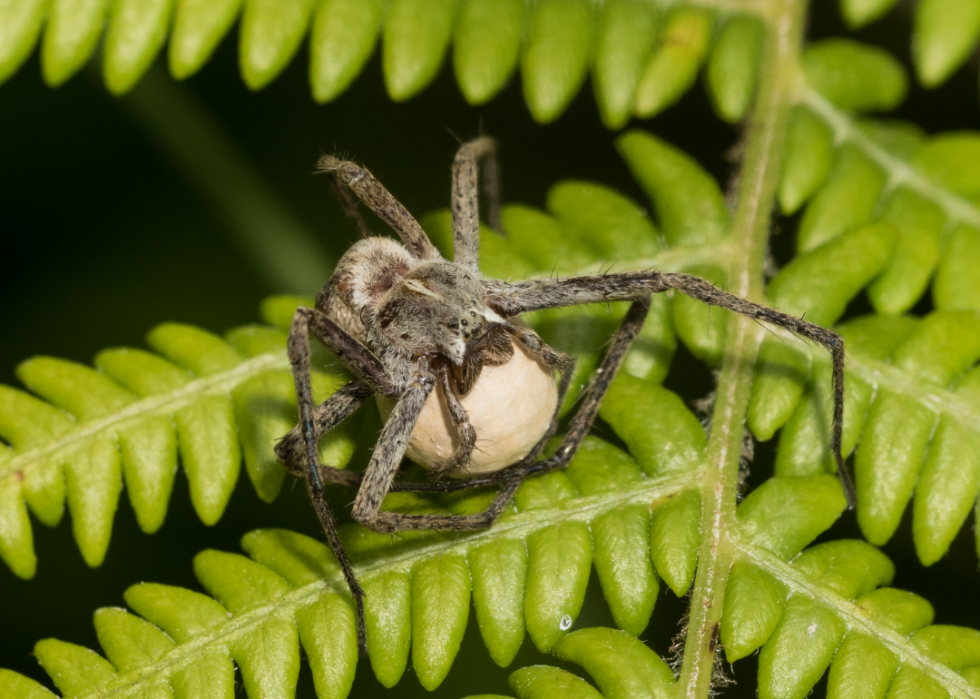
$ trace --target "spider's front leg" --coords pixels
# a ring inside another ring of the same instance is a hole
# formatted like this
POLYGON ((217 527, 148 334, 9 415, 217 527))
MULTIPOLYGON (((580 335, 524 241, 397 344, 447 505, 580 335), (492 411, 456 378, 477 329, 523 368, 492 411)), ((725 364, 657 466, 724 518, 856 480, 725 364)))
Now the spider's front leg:
MULTIPOLYGON (((662 273, 651 270, 558 279, 531 280, 514 284, 496 282, 489 290, 491 294, 490 305, 509 316, 528 311, 590 303, 621 301, 634 301, 630 312, 650 294, 675 290, 699 301, 786 329, 797 335, 820 344, 831 353, 834 402, 831 448, 849 509, 853 509, 855 502, 854 487, 841 452, 844 394, 844 342, 839 335, 816 324, 721 290, 702 278, 682 273, 662 273)), ((613 376, 603 375, 596 381, 610 383, 613 376)), ((606 371, 605 364, 599 371, 606 371)))
POLYGON ((518 487, 520 482, 506 483, 487 510, 473 515, 410 515, 379 510, 385 495, 393 490, 420 492, 449 492, 457 488, 447 487, 447 482, 426 484, 395 484, 394 479, 415 425, 426 399, 435 387, 435 377, 430 375, 416 376, 411 385, 403 393, 386 422, 363 479, 352 509, 353 518, 376 532, 387 533, 409 530, 447 530, 462 531, 484 529, 491 526, 504 509, 518 487))
POLYGON ((332 476, 344 473, 336 469, 322 469, 317 458, 317 442, 320 436, 350 415, 375 391, 393 393, 394 385, 382 363, 366 348, 345 332, 323 313, 317 310, 301 307, 295 313, 288 340, 287 349, 292 368, 300 417, 299 424, 277 446, 277 456, 286 463, 295 465, 297 458, 301 464, 311 501, 336 559, 340 565, 355 604, 359 653, 365 657, 367 652, 363 605, 363 591, 354 574, 353 568, 340 540, 335 519, 324 497, 324 475, 333 480, 332 476), (314 406, 310 375, 310 332, 336 354, 358 378, 337 392, 318 409, 314 406))
POLYGON ((478 176, 478 169, 481 159, 483 166, 482 179, 488 202, 488 220, 491 227, 499 232, 501 228, 500 213, 499 173, 496 156, 496 142, 492 138, 484 136, 464 144, 458 151, 453 165, 452 178, 452 196, 451 205, 453 221, 454 249, 454 262, 468 267, 474 271, 478 271, 479 233, 478 176))
POLYGON ((473 451, 477 437, 476 432, 470 423, 468 415, 464 407, 457 397, 451 384, 448 366, 442 365, 437 372, 438 378, 450 417, 459 439, 460 443, 445 465, 439 471, 443 473, 452 473, 468 462, 473 451))
MULTIPOLYGON (((398 234, 406 248, 418 259, 427 260, 437 260, 442 258, 420 225, 402 204, 366 169, 352 162, 341 160, 329 154, 320 158, 316 169, 329 175, 332 182, 353 192, 380 218, 384 221, 398 234)), ((346 211, 359 227, 362 237, 366 237, 367 229, 362 219, 358 224, 359 217, 352 199, 341 189, 337 189, 338 193, 346 211)))

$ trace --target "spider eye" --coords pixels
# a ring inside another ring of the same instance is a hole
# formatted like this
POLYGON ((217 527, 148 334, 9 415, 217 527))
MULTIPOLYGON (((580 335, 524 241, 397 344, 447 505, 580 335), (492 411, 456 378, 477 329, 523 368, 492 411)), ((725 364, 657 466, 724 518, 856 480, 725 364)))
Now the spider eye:
POLYGON ((470 313, 470 314, 472 317, 476 317, 476 316, 475 312, 471 310, 470 313))
POLYGON ((465 319, 461 319, 460 322, 461 325, 465 327, 468 326, 468 321, 465 319))

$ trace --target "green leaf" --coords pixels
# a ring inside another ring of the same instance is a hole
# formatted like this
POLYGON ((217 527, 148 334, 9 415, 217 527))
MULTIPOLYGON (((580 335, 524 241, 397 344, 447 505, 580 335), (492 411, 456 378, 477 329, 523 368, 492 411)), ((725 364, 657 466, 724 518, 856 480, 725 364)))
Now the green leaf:
POLYGON ((164 43, 169 29, 174 0, 116 0, 111 8, 109 25, 104 48, 104 78, 109 91, 115 95, 120 95, 130 90, 150 66, 164 43))
POLYGON ((706 77, 709 95, 716 112, 722 119, 734 123, 742 120, 747 114, 754 96, 759 66, 765 38, 765 27, 758 18, 747 15, 735 15, 726 20, 714 45, 708 63, 706 77))
POLYGON ((632 173, 653 203, 659 223, 669 245, 706 245, 719 242, 726 234, 731 221, 723 195, 716 181, 691 157, 667 143, 644 131, 634 130, 626 133, 616 141, 617 148, 626 161, 632 173))
MULTIPOLYGON (((354 678, 358 657, 354 611, 349 597, 333 594, 327 594, 296 612, 296 620, 300 641, 311 669, 318 697, 342 699, 349 694, 354 678)), ((339 567, 326 546, 308 537, 284 530, 257 530, 245 535, 241 545, 252 559, 282 576, 294 587, 316 583, 326 575, 336 575, 339 567)))
POLYGON ((657 572, 678 597, 685 596, 692 582, 698 558, 698 550, 701 538, 701 498, 696 490, 687 490, 655 506, 651 528, 651 556, 657 572))
MULTIPOLYGON (((293 618, 273 618, 263 621, 258 634, 232 642, 230 646, 231 654, 241 669, 246 691, 252 696, 294 696, 299 672, 299 649, 297 628, 293 618)), ((290 589, 285 580, 267 568, 244 557, 215 551, 204 551, 194 559, 195 573, 210 594, 214 595, 232 614, 241 614, 258 607, 273 603, 290 589)))
POLYGON ((597 40, 596 60, 593 71, 593 86, 603 122, 610 129, 620 129, 628 122, 633 110, 636 91, 644 64, 651 51, 657 34, 658 12, 654 5, 643 0, 610 0, 603 5, 597 40))
POLYGON ((4 82, 17 71, 30 54, 36 44, 50 0, 8 0, 0 5, 0 83, 4 82))
POLYGON ((936 308, 940 310, 980 310, 980 285, 975 284, 971 277, 974 270, 980 268, 980 231, 974 228, 959 224, 950 234, 940 258, 937 272, 933 284, 932 295, 936 308))
POLYGON ((899 188, 889 196, 881 218, 894 224, 899 232, 898 243, 887 269, 868 289, 870 301, 877 311, 883 314, 897 314, 909 310, 918 300, 926 289, 938 262, 941 239, 947 220, 939 206, 905 188, 899 188))
POLYGON ((563 522, 536 532, 528 538, 528 573, 524 612, 528 632, 536 647, 543 652, 549 651, 565 634, 580 612, 584 600, 592 559, 591 537, 588 527, 578 522, 563 522))
POLYGON ((915 152, 912 162, 924 174, 941 185, 964 197, 974 198, 980 195, 980 168, 976 159, 980 154, 980 134, 973 132, 950 132, 930 138, 915 152))
MULTIPOLYGON (((911 496, 936 419, 932 411, 915 401, 891 392, 882 392, 872 406, 855 461, 855 479, 858 495, 858 521, 866 537, 873 543, 882 544, 890 539, 911 496)), ((980 323, 973 312, 938 312, 930 315, 894 352, 894 364, 939 387, 947 385, 953 378, 980 358, 980 323)))
POLYGON ((783 213, 787 215, 793 214, 809 199, 825 180, 830 169, 833 156, 833 134, 826 124, 809 110, 801 106, 796 106, 793 111, 789 122, 778 194, 778 199, 783 213))
POLYGON ((108 10, 108 0, 52 0, 47 22, 47 26, 42 44, 42 74, 47 84, 52 87, 56 87, 64 83, 82 67, 94 51, 108 10))
POLYGON ((807 206, 797 234, 797 248, 799 252, 807 252, 851 229, 871 222, 873 212, 886 182, 886 174, 866 155, 856 147, 846 144, 838 150, 828 179, 807 206))
MULTIPOLYGON (((948 416, 941 416, 917 485, 913 514, 913 536, 919 558, 923 565, 931 565, 944 555, 967 517, 980 489, 980 439, 977 434, 948 416)), ((974 368, 958 385, 955 393, 980 406, 980 370, 974 368)))
POLYGON ((546 699, 550 697, 561 696, 570 699, 602 699, 602 695, 583 680, 568 672, 558 668, 543 666, 534 666, 515 671, 508 680, 520 699, 546 699))
POLYGON ((834 476, 823 475, 808 479, 771 478, 750 494, 738 508, 737 514, 742 533, 748 543, 765 548, 784 560, 789 560, 835 522, 847 505, 840 484, 834 476))
MULTIPOLYGON (((832 457, 828 450, 832 404, 829 362, 822 362, 817 367, 807 392, 783 430, 776 462, 776 475, 803 476, 835 470, 832 457)), ((866 316, 839 327, 850 357, 863 356, 873 360, 885 360, 916 326, 916 320, 905 317, 866 316)), ((858 442, 873 395, 873 387, 865 380, 848 375, 845 396, 842 452, 847 456, 858 442)))
MULTIPOLYGON (((774 306, 791 314, 800 316, 820 325, 831 326, 843 313, 848 303, 873 279, 879 274, 892 257, 898 232, 894 226, 886 223, 877 223, 842 235, 809 252, 799 255, 774 278, 769 288, 769 295, 774 306)), ((749 426, 758 439, 767 440, 791 417, 800 400, 811 371, 810 351, 801 349, 800 343, 782 338, 766 338, 762 344, 757 362, 758 368, 749 409, 749 426)), ((826 386, 825 375, 818 379, 826 386)))
POLYGON ((395 101, 404 101, 414 96, 434 79, 442 62, 451 36, 455 4, 454 0, 393 0, 387 12, 383 34, 382 62, 386 88, 391 99, 395 101))
POLYGON ((923 0, 917 5, 912 38, 912 51, 913 61, 920 83, 927 88, 933 88, 943 83, 967 58, 980 37, 980 7, 967 0, 923 0))
POLYGON ((890 11, 892 7, 896 4, 897 0, 840 0, 840 10, 844 20, 850 29, 858 29, 878 19, 890 11))
POLYGON ((318 103, 330 102, 344 92, 362 70, 375 48, 385 5, 383 0, 324 0, 317 8, 313 19, 311 33, 310 79, 313 96, 318 103))
POLYGON ((484 545, 472 550, 468 557, 472 578, 474 607, 482 637, 494 661, 501 667, 506 667, 513 661, 523 642, 525 630, 523 604, 527 575, 527 551, 522 541, 503 540, 484 545))
POLYGON ((836 106, 849 111, 875 111, 892 109, 903 101, 908 90, 908 79, 900 63, 888 53, 880 49, 845 39, 826 39, 810 44, 804 56, 803 63, 808 83, 836 106))
POLYGON ((705 10, 682 6, 672 10, 666 20, 659 46, 648 61, 641 75, 636 91, 635 115, 644 119, 653 116, 679 100, 692 86, 707 53, 713 16, 705 10))
POLYGON ((566 226, 575 230, 577 239, 590 248, 599 259, 624 261, 654 257, 664 249, 660 235, 642 207, 613 189, 595 183, 573 180, 565 180, 549 188, 546 208, 566 226))
POLYGON ((532 263, 538 270, 551 272, 555 271, 556 259, 558 263, 557 271, 570 275, 594 261, 594 256, 567 228, 562 222, 536 209, 519 205, 508 205, 501 212, 502 225, 507 234, 507 240, 512 251, 532 263))
MULTIPOLYGON (((33 534, 24 500, 21 482, 13 477, 0 482, 0 558, 4 561, 14 574, 23 579, 31 579, 36 571, 37 561, 33 544, 33 534)), ((4 446, 0 451, 0 466, 11 459, 11 450, 4 446)))
POLYGON ((844 635, 846 627, 832 612, 821 608, 810 600, 792 597, 785 603, 782 618, 770 638, 763 647, 759 656, 759 699, 774 699, 786 697, 805 696, 830 664, 833 655, 844 635))
POLYGON ((35 644, 34 652, 40 664, 52 678, 56 686, 65 695, 81 694, 91 686, 114 680, 117 674, 111 664, 93 651, 86 648, 54 639, 46 639, 35 644))
POLYGON ((497 95, 507 82, 516 68, 519 56, 524 10, 523 0, 466 0, 459 9, 454 34, 453 64, 456 77, 463 95, 471 105, 479 105, 487 102, 497 95))
POLYGON ((365 598, 365 611, 368 639, 368 649, 372 668, 379 682, 389 688, 397 684, 405 671, 411 646, 412 584, 409 575, 393 571, 364 582, 365 598))
POLYGON ((446 677, 459 649, 467 622, 470 600, 470 575, 464 558, 460 556, 442 555, 421 563, 412 573, 412 591, 413 665, 423 687, 430 691, 436 689, 446 677))
MULTIPOLYGON (((714 307, 710 307, 692 298, 678 294, 673 301, 673 322, 678 335, 692 354, 706 363, 715 366, 720 363, 724 354, 727 327, 730 318, 729 311, 714 307)), ((714 265, 698 264, 687 267, 686 272, 704 279, 723 290, 726 286, 726 276, 722 268, 714 265)))
POLYGON ((641 642, 626 633, 603 628, 591 628, 574 632, 564 637, 552 651, 560 659, 578 664, 588 671, 608 699, 647 698, 666 699, 674 694, 674 676, 670 668, 660 657, 641 642))
POLYGON ((198 71, 210 57, 223 37, 227 34, 241 10, 243 0, 179 0, 174 13, 173 29, 169 39, 168 61, 171 75, 179 80, 189 77, 198 71))
POLYGON ((310 22, 313 8, 313 0, 246 0, 241 22, 241 35, 239 55, 240 68, 243 80, 250 89, 258 90, 270 83, 288 64, 297 50, 310 22))
POLYGON ((781 618, 785 593, 771 577, 758 568, 744 561, 738 561, 732 568, 727 586, 723 614, 720 629, 720 636, 728 661, 732 663, 753 653, 769 639, 781 618))
POLYGON ((685 406, 679 396, 653 383, 621 373, 614 380, 600 409, 600 415, 627 445, 641 467, 650 476, 694 470, 700 462, 706 442, 704 431, 699 421, 685 406))
POLYGON ((0 687, 4 687, 9 696, 27 699, 54 699, 55 695, 38 683, 17 673, 4 669, 0 668, 0 687))
POLYGON ((521 61, 521 67, 524 96, 533 117, 538 123, 545 124, 558 118, 578 91, 585 79, 592 56, 593 28, 593 11, 590 3, 585 0, 539 0, 528 22, 526 44, 521 61))

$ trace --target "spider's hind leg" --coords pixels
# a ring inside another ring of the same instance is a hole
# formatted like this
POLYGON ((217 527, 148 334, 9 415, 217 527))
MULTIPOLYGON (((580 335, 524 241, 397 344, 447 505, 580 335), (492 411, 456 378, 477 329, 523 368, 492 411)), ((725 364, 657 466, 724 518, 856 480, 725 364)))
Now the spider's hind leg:
MULTIPOLYGON (((538 447, 520 463, 499 473, 501 479, 512 480, 564 468, 571 461, 592 425, 607 391, 621 366, 630 347, 642 329, 649 309, 649 293, 645 298, 633 301, 611 341, 609 348, 602 362, 596 371, 595 377, 570 423, 569 428, 552 457, 539 461, 534 460, 554 431, 557 425, 557 410, 550 432, 538 447)), ((563 378, 559 399, 560 408, 571 373, 571 366, 563 378)))

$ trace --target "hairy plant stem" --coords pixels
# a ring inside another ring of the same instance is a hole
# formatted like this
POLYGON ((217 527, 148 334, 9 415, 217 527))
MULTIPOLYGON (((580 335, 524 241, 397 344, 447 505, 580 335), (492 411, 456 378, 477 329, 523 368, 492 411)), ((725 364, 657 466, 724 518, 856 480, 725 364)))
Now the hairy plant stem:
MULTIPOLYGON (((716 648, 716 631, 721 620, 729 572, 736 550, 729 536, 736 528, 736 494, 744 421, 750 399, 753 366, 761 338, 761 328, 747 318, 732 315, 727 332, 727 349, 721 370, 702 486, 702 514, 699 565, 691 599, 689 621, 678 693, 689 699, 703 698, 709 696, 716 648)), ((766 46, 760 70, 760 83, 752 118, 746 133, 745 155, 737 187, 737 207, 731 236, 735 251, 728 270, 732 293, 757 301, 762 300, 762 272, 770 221, 779 175, 779 160, 794 89, 799 76, 799 59, 805 3, 801 0, 780 0, 771 4, 770 13, 765 16, 767 27, 766 46)))

